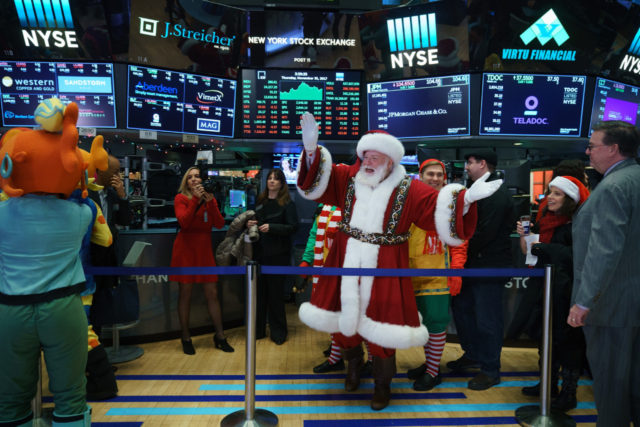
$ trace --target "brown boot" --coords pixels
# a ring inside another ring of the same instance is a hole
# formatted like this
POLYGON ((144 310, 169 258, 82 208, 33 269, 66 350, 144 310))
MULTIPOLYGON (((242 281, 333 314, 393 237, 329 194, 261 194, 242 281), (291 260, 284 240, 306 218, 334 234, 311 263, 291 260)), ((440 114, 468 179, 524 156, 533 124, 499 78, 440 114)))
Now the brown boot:
POLYGON ((390 384, 393 377, 396 372, 396 359, 394 354, 393 356, 386 358, 373 357, 373 374, 375 386, 374 390, 374 394, 371 401, 371 408, 374 410, 381 410, 388 406, 391 397, 390 388, 390 384))
POLYGON ((342 349, 343 358, 347 363, 347 372, 345 380, 345 391, 354 391, 358 389, 360 382, 360 373, 363 363, 363 352, 361 344, 357 346, 349 349, 342 349))

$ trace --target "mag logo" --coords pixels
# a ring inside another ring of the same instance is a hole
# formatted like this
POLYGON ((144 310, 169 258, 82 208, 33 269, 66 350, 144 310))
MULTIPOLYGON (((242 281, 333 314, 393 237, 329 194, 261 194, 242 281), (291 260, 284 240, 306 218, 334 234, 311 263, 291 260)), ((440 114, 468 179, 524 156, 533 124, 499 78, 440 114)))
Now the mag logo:
MULTIPOLYGON (((570 37, 555 13, 553 9, 549 9, 546 13, 523 32, 519 36, 526 47, 535 40, 539 41, 540 46, 544 46, 552 40, 553 40, 558 47, 564 44, 570 37)), ((576 50, 548 49, 540 49, 504 48, 502 54, 502 59, 521 60, 554 61, 575 61, 576 50)))
POLYGON ((437 44, 436 21, 435 13, 431 13, 408 17, 398 18, 387 20, 387 27, 390 51, 391 67, 394 69, 398 67, 402 68, 406 66, 421 66, 438 63, 437 54, 437 44))
POLYGON ((635 74, 640 74, 640 29, 638 29, 631 43, 627 53, 622 60, 619 66, 619 69, 624 71, 631 72, 635 74))
POLYGON ((25 46, 30 47, 47 47, 70 48, 78 48, 77 37, 74 27, 69 0, 39 0, 35 1, 27 0, 13 0, 19 20, 22 27, 22 33, 25 46))

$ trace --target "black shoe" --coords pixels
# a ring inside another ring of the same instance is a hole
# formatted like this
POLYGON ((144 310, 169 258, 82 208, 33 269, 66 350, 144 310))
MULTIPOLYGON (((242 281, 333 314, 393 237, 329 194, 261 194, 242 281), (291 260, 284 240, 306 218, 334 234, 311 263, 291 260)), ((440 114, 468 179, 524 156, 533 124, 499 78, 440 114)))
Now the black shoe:
POLYGON ((331 349, 332 347, 331 342, 328 347, 328 348, 323 351, 323 355, 326 357, 329 357, 331 353, 331 349))
POLYGON ((340 371, 345 369, 344 361, 341 358, 337 363, 333 364, 330 363, 329 360, 325 360, 322 364, 318 365, 313 368, 313 373, 323 373, 336 371, 340 371))
POLYGON ((228 343, 226 338, 218 338, 214 333, 213 339, 215 347, 215 348, 220 349, 225 352, 234 352, 234 349, 228 343))
POLYGON ((468 382, 468 389, 475 390, 479 391, 488 389, 495 385, 500 384, 500 377, 493 377, 489 376, 482 372, 480 372, 473 378, 468 382))
POLYGON ((415 381, 413 385, 413 389, 417 391, 429 391, 442 382, 442 378, 439 374, 434 377, 429 373, 425 372, 422 376, 415 381))
POLYGON ((409 379, 416 380, 425 374, 426 370, 426 363, 425 365, 424 363, 419 366, 415 368, 407 370, 407 376, 409 379))
MULTIPOLYGON (((522 394, 527 396, 538 397, 540 396, 540 391, 541 385, 542 384, 538 383, 536 385, 524 387, 521 390, 522 394)), ((551 388, 550 393, 551 391, 551 397, 557 397, 559 392, 557 384, 556 386, 552 385, 551 388)))
POLYGON ((286 341, 286 337, 279 337, 277 338, 272 338, 272 341, 277 345, 281 345, 286 341))
POLYGON ((363 376, 368 376, 372 375, 373 367, 372 361, 369 360, 363 364, 360 370, 360 375, 363 376))
POLYGON ((191 339, 187 340, 182 340, 181 338, 182 347, 184 354, 190 355, 194 355, 196 352, 192 342, 191 339))
POLYGON ((480 369, 480 364, 468 358, 463 355, 459 359, 452 361, 448 362, 446 365, 450 370, 455 371, 463 371, 469 369, 480 369))

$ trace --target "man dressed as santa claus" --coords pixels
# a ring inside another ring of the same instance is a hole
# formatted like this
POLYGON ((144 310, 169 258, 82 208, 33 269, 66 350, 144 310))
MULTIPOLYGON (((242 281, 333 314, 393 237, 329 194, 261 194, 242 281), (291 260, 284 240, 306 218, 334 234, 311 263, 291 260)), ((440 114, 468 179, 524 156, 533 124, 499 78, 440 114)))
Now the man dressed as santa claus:
MULTIPOLYGON (((469 239, 475 230, 477 212, 474 202, 489 196, 498 189, 502 181, 485 182, 488 175, 478 180, 467 191, 457 185, 446 186, 439 192, 417 180, 409 178, 400 162, 405 149, 398 139, 382 131, 371 132, 361 137, 356 148, 358 159, 354 165, 333 165, 329 150, 318 145, 318 124, 309 112, 300 117, 304 149, 299 162, 298 191, 305 198, 340 207, 344 215, 324 265, 328 267, 392 269, 408 267, 408 246, 409 230, 412 223, 425 230, 437 230, 439 237, 446 243, 469 239)), ((371 403, 371 409, 380 410, 389 405, 391 380, 395 372, 395 349, 424 345, 428 339, 427 329, 420 322, 410 277, 382 276, 321 276, 309 303, 302 304, 299 311, 300 320, 314 329, 335 334, 337 342, 343 349, 343 358, 348 364, 345 385, 346 391, 355 391, 359 386, 363 352, 361 345, 363 339, 369 341, 373 359, 374 394, 371 403)))

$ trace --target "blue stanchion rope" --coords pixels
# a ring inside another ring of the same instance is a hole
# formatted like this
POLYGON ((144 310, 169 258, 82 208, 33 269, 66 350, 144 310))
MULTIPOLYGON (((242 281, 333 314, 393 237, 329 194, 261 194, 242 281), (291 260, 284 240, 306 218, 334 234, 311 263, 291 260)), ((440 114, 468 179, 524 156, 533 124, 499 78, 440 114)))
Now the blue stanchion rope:
MULTIPOLYGON (((516 268, 494 268, 444 269, 396 269, 362 268, 306 267, 257 265, 261 274, 272 275, 362 276, 385 277, 519 277, 544 277, 545 269, 516 268)), ((89 273, 95 275, 114 275, 119 276, 134 275, 244 275, 247 271, 246 266, 218 266, 216 267, 90 267, 85 270, 89 273)))

